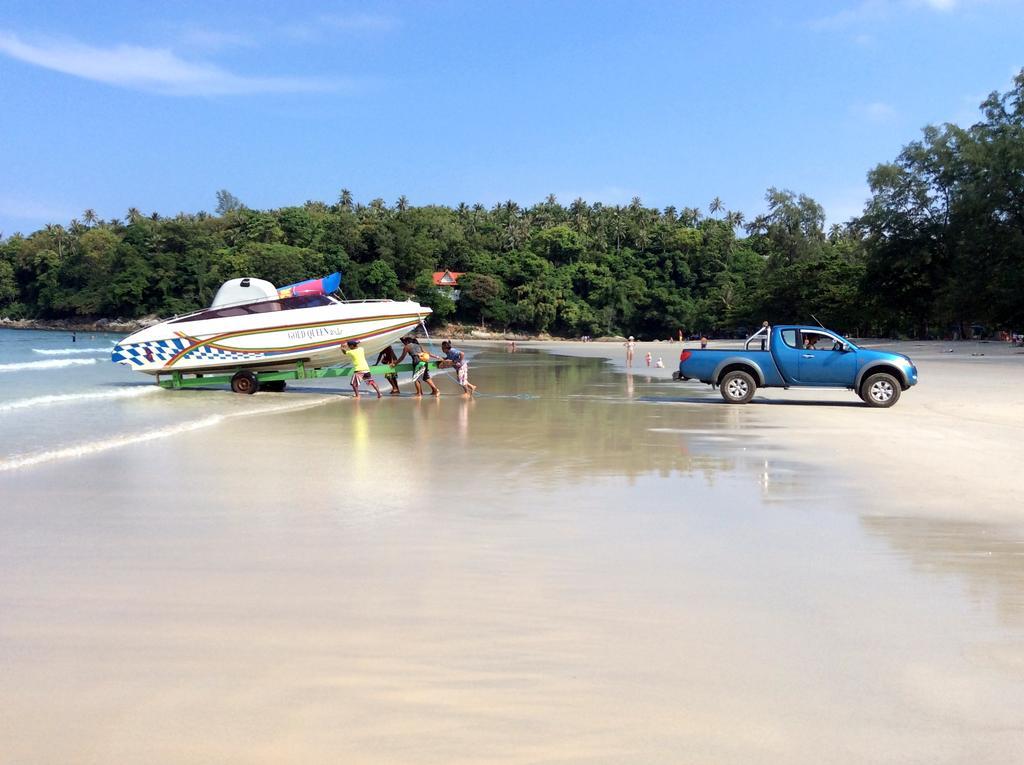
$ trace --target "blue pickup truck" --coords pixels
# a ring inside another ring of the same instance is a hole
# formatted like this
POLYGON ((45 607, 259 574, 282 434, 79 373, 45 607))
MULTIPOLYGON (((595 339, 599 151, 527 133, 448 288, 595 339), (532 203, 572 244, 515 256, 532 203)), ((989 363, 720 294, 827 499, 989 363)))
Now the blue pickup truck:
POLYGON ((725 402, 740 404, 749 402, 758 387, 805 387, 854 390, 866 404, 873 407, 889 407, 896 403, 901 393, 917 383, 919 372, 908 356, 896 353, 860 348, 845 338, 825 328, 793 325, 762 327, 747 340, 743 350, 684 350, 680 355, 679 369, 672 378, 683 381, 693 379, 718 387, 725 402))

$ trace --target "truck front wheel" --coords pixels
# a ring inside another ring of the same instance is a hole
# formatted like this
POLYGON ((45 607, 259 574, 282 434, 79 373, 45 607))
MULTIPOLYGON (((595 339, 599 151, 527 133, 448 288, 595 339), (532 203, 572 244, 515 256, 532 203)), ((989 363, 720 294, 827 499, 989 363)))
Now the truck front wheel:
POLYGON ((901 391, 901 386, 894 376, 886 373, 877 373, 866 378, 862 384, 860 392, 861 397, 870 407, 884 408, 891 407, 898 401, 901 391))
POLYGON ((756 390, 756 383, 753 377, 747 372, 737 370, 726 373, 719 382, 721 396, 727 403, 738 404, 746 404, 751 400, 756 390))

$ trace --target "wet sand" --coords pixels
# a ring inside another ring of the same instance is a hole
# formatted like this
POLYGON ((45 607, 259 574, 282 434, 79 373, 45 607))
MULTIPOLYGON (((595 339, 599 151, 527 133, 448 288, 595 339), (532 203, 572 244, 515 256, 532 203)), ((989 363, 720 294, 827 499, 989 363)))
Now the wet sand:
MULTIPOLYGON (((850 447, 800 446, 791 417, 824 436, 853 430, 853 414, 881 422, 915 400, 916 389, 888 413, 806 405, 731 407, 647 375, 622 376, 602 361, 485 350, 473 361, 472 375, 486 395, 474 400, 348 399, 274 415, 238 418, 171 438, 0 473, 0 761, 42 763, 311 763, 637 763, 1010 762, 1024 747, 1024 529, 1005 512, 998 523, 965 512, 954 519, 921 480, 907 489, 930 512, 904 513, 899 499, 868 486, 850 447)), ((333 394, 329 388, 292 389, 275 397, 287 402, 333 394)))
MULTIPOLYGON (((864 344, 910 355, 920 370, 920 384, 905 392, 895 406, 886 410, 870 410, 850 391, 762 389, 740 415, 744 423, 773 427, 772 440, 808 461, 819 463, 835 473, 854 475, 881 514, 935 515, 971 521, 1024 522, 1024 395, 1024 349, 994 342, 887 342, 868 339, 864 344)), ((638 343, 633 370, 636 379, 670 380, 682 347, 695 348, 696 342, 679 343, 638 343), (645 353, 664 358, 665 369, 646 368, 645 353)), ((574 356, 609 359, 619 371, 625 371, 624 350, 616 343, 520 343, 521 348, 537 347, 574 356)), ((690 406, 725 405, 710 386, 691 381, 674 384, 677 403, 690 406)), ((742 343, 712 342, 709 347, 741 347, 742 343)))

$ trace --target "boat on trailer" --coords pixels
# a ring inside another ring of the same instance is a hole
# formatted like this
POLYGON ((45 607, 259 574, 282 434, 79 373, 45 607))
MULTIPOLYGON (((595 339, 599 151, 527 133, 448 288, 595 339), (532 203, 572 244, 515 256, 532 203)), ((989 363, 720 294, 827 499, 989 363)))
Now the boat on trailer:
POLYGON ((348 340, 358 340, 369 358, 421 324, 432 310, 414 301, 372 300, 339 300, 332 295, 340 286, 340 273, 327 277, 278 288, 270 282, 251 277, 230 280, 222 285, 209 308, 178 316, 133 333, 114 346, 111 360, 156 377, 166 387, 187 387, 183 381, 205 384, 214 383, 210 373, 224 375, 236 392, 252 393, 263 383, 264 389, 281 390, 286 379, 340 375, 314 372, 346 363, 343 347, 348 340))

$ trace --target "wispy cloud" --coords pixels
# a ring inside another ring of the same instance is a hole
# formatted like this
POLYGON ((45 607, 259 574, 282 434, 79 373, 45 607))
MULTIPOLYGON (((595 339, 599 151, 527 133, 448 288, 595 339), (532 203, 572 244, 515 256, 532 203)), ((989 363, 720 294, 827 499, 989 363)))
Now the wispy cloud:
POLYGON ((249 36, 238 32, 214 29, 198 26, 185 26, 178 35, 182 45, 195 49, 209 51, 216 51, 230 48, 249 47, 257 46, 255 40, 249 36))
POLYGON ((188 96, 234 95, 260 93, 310 92, 337 89, 342 83, 306 78, 258 77, 235 74, 208 62, 185 60, 169 49, 128 45, 121 45, 105 48, 88 45, 74 40, 49 38, 28 42, 13 33, 0 31, 0 53, 24 62, 85 79, 112 85, 169 95, 188 96))
POLYGON ((324 24, 339 29, 358 31, 390 31, 398 25, 398 21, 395 17, 375 14, 358 13, 356 14, 324 14, 318 20, 324 24))
POLYGON ((321 40, 333 32, 349 32, 376 33, 393 31, 400 23, 396 17, 375 14, 357 13, 355 14, 322 14, 312 19, 295 22, 281 28, 282 32, 295 40, 305 42, 321 40))
POLYGON ((895 108, 889 104, 879 101, 875 101, 869 103, 858 105, 853 108, 854 113, 867 121, 874 123, 880 123, 889 122, 897 116, 897 112, 895 108))
POLYGON ((830 15, 814 19, 808 24, 814 29, 841 29, 865 23, 882 21, 901 13, 911 12, 920 9, 937 12, 950 12, 972 0, 859 0, 861 1, 830 15))
POLYGON ((40 223, 45 222, 59 222, 64 223, 71 220, 76 214, 72 209, 41 202, 21 196, 0 195, 0 216, 20 222, 40 223))

